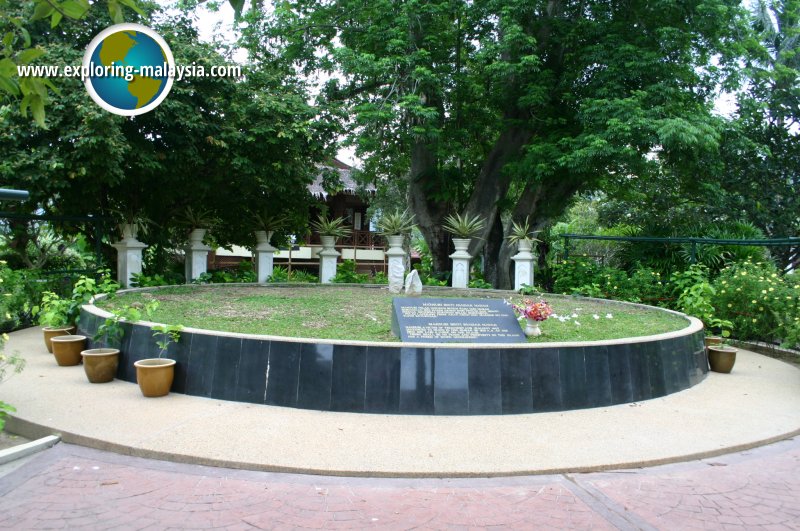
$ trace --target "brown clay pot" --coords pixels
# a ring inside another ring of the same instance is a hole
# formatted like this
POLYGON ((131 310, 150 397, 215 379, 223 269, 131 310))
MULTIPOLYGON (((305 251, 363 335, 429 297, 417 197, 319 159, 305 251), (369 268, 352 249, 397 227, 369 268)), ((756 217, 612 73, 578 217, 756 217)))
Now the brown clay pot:
POLYGON ((169 393, 174 377, 175 360, 163 358, 152 358, 140 360, 133 364, 136 368, 137 382, 144 397, 155 397, 164 396, 169 393))
POLYGON ((85 350, 80 353, 83 359, 84 370, 90 383, 104 383, 112 381, 116 375, 119 362, 120 349, 108 348, 97 348, 85 350))
POLYGON ((715 336, 706 336, 704 339, 705 342, 705 346, 708 347, 714 345, 720 345, 722 342, 723 337, 715 336))
POLYGON ((53 337, 51 340, 53 347, 53 353, 59 366, 72 366, 80 364, 81 360, 81 353, 85 348, 86 336, 78 335, 63 335, 53 337))
POLYGON ((708 358, 710 369, 715 372, 724 373, 730 373, 735 363, 737 350, 734 348, 718 345, 708 347, 708 358))
POLYGON ((69 335, 73 334, 76 330, 76 326, 62 326, 60 327, 43 327, 44 341, 48 352, 52 353, 53 351, 51 340, 53 337, 65 335, 69 335))

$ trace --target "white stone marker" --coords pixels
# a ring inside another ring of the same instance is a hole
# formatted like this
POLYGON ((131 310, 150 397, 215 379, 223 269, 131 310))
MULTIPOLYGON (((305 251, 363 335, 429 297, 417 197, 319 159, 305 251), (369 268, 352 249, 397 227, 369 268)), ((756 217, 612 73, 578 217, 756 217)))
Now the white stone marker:
POLYGON ((453 261, 452 282, 452 288, 467 288, 469 280, 469 272, 470 262, 472 258, 467 251, 470 243, 470 239, 453 238, 453 243, 456 250, 450 257, 453 261))
POLYGON ((534 286, 534 255, 531 253, 532 245, 530 241, 521 240, 518 244, 518 253, 511 259, 515 261, 514 291, 519 291, 525 283, 529 286, 534 286))
POLYGON ((390 293, 397 294, 401 293, 404 286, 405 270, 405 257, 406 253, 402 247, 404 237, 401 235, 392 235, 387 238, 389 243, 389 248, 386 252, 388 259, 388 273, 389 289, 390 293))
POLYGON ((320 282, 324 284, 331 283, 332 279, 336 274, 337 266, 337 260, 340 255, 338 251, 335 250, 335 238, 331 236, 321 236, 321 238, 323 249, 318 254, 320 261, 320 282))
POLYGON ((123 288, 128 288, 132 279, 134 274, 141 274, 142 270, 142 252, 148 246, 136 239, 137 235, 135 229, 130 225, 124 225, 123 230, 124 236, 122 240, 111 245, 116 249, 118 254, 117 263, 117 280, 123 288))
POLYGON ((207 229, 194 229, 189 236, 189 242, 184 249, 185 253, 185 270, 186 284, 190 283, 201 275, 207 272, 207 259, 208 253, 212 249, 201 242, 207 229))
POLYGON ((273 274, 274 254, 277 249, 270 245, 270 239, 274 232, 261 231, 255 231, 255 235, 257 240, 257 244, 255 248, 256 254, 257 283, 266 283, 268 278, 273 274))

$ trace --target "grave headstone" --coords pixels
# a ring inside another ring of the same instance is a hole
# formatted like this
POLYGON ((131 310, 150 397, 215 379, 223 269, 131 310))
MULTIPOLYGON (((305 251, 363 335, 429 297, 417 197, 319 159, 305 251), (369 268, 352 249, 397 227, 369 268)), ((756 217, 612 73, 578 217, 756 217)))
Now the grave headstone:
POLYGON ((511 306, 503 300, 483 299, 429 298, 399 298, 393 298, 392 332, 406 342, 417 342, 494 343, 515 343, 526 342, 526 338, 515 315, 511 306))

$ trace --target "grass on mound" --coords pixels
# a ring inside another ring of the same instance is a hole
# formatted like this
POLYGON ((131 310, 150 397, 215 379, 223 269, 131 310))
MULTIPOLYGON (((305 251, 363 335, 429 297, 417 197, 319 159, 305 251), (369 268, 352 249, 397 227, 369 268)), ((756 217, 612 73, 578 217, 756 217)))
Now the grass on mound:
MULTIPOLYGON (((374 341, 400 341, 391 332, 392 295, 384 288, 286 286, 264 287, 225 287, 188 286, 163 289, 151 292, 122 294, 99 302, 98 306, 108 310, 156 298, 160 303, 152 321, 190 327, 231 332, 285 336, 374 341)), ((546 299, 564 322, 552 317, 541 324, 542 336, 529 339, 533 342, 584 341, 613 339, 662 333, 684 328, 689 324, 686 319, 666 312, 570 297, 553 296, 546 299)), ((422 297, 456 297, 447 293, 427 291, 422 297)), ((476 292, 472 298, 504 298, 500 295, 476 292)), ((511 300, 519 304, 524 297, 515 294, 511 300)))

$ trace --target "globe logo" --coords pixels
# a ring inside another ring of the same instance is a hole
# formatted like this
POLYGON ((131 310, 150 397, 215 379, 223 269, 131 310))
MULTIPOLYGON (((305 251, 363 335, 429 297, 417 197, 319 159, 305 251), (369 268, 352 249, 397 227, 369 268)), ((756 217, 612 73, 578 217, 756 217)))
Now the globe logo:
POLYGON ((92 40, 84 55, 83 68, 86 73, 85 84, 88 93, 99 106, 112 113, 125 116, 136 116, 153 110, 166 98, 172 86, 173 80, 171 73, 175 71, 174 59, 169 47, 162 37, 149 28, 138 24, 125 23, 115 25, 105 29, 92 40))

